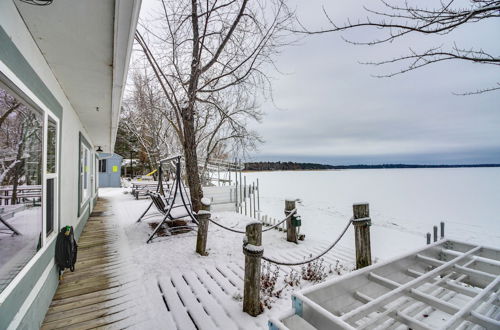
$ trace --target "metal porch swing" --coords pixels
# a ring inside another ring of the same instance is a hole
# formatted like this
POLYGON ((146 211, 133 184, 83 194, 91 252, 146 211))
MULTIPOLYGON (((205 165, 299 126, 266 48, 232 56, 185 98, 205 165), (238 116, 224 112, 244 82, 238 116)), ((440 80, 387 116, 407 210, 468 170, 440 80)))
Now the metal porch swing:
POLYGON ((158 171, 158 184, 155 192, 149 192, 148 194, 151 199, 151 202, 147 208, 138 219, 136 222, 141 222, 153 205, 155 205, 156 209, 163 217, 162 221, 157 225, 153 232, 149 237, 146 242, 147 243, 151 242, 161 227, 171 221, 178 219, 189 217, 195 225, 191 226, 188 225, 171 227, 168 229, 170 233, 177 231, 189 229, 190 230, 197 229, 198 222, 192 210, 192 204, 182 180, 181 173, 181 162, 182 156, 179 155, 161 160, 160 159, 158 171), (175 168, 174 184, 169 189, 168 197, 166 196, 163 185, 163 171, 162 164, 173 164, 175 168))

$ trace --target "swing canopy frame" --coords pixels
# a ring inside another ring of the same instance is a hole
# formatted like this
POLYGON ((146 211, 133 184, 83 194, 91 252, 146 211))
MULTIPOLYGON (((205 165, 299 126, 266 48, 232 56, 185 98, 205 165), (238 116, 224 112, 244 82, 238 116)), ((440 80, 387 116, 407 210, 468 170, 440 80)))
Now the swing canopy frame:
MULTIPOLYGON (((163 225, 169 221, 189 217, 194 224, 198 227, 198 222, 192 210, 192 204, 185 186, 182 181, 182 173, 181 168, 182 156, 178 155, 160 160, 158 168, 158 184, 155 191, 147 194, 151 198, 151 202, 147 208, 136 222, 141 222, 141 221, 154 204, 158 210, 163 216, 162 220, 155 228, 153 232, 146 241, 146 243, 150 243, 163 225), (167 197, 163 185, 163 177, 164 173, 163 166, 168 164, 171 165, 175 170, 174 182, 168 193, 167 197), (183 208, 186 212, 178 212, 178 208, 183 208)), ((194 229, 190 226, 181 226, 176 229, 194 229)))

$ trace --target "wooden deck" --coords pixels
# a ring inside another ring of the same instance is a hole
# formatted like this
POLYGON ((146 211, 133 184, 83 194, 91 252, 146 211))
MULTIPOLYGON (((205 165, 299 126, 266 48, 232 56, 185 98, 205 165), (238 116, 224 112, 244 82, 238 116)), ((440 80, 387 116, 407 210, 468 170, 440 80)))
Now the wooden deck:
MULTIPOLYGON (((79 242, 78 262, 74 273, 66 271, 43 322, 42 329, 90 329, 95 328, 118 329, 129 328, 140 329, 199 330, 248 330, 267 329, 267 319, 272 315, 282 313, 282 308, 266 309, 261 316, 254 318, 243 312, 240 299, 243 292, 243 259, 211 264, 200 263, 199 267, 189 268, 173 268, 165 272, 156 272, 140 269, 129 245, 128 237, 123 228, 123 219, 131 218, 135 221, 146 205, 145 201, 131 201, 128 196, 101 198, 87 223, 79 242)), ((270 257, 286 261, 295 261, 323 251, 331 242, 318 242, 313 246, 308 247, 293 244, 287 249, 276 249, 268 251, 270 257)), ((354 261, 352 249, 339 246, 323 257, 325 267, 341 265, 348 267, 340 269, 345 272, 352 268, 354 261)), ((282 279, 291 272, 292 267, 280 267, 279 272, 282 279)), ((178 253, 173 244, 162 248, 172 248, 172 254, 178 253)), ((159 245, 150 245, 151 252, 159 248, 159 245)), ((285 292, 288 296, 294 288, 286 288, 285 292)), ((279 285, 285 285, 280 279, 279 285)), ((296 272, 301 269, 295 266, 296 272)), ((191 235, 187 239, 195 238, 191 235)))
POLYGON ((124 288, 129 284, 122 276, 126 267, 126 263, 120 256, 120 252, 117 246, 119 239, 118 234, 108 219, 112 214, 105 200, 100 198, 86 225, 78 242, 78 255, 74 273, 67 270, 64 274, 47 313, 41 329, 89 329, 99 327, 123 328, 132 325, 125 322, 130 315, 127 311, 131 300, 124 288))

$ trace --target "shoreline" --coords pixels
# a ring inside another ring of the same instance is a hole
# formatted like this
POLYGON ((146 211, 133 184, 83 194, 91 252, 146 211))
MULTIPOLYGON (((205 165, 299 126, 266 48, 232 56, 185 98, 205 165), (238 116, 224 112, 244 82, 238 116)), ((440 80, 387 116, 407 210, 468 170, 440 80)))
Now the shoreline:
POLYGON ((387 170, 396 169, 442 169, 465 168, 500 168, 500 164, 480 164, 476 165, 408 165, 396 166, 386 165, 388 166, 380 165, 367 165, 341 166, 333 168, 323 169, 265 169, 261 170, 255 169, 243 170, 242 173, 267 172, 281 172, 285 171, 289 172, 308 171, 308 172, 315 171, 331 171, 354 170, 383 169, 389 169, 387 170))

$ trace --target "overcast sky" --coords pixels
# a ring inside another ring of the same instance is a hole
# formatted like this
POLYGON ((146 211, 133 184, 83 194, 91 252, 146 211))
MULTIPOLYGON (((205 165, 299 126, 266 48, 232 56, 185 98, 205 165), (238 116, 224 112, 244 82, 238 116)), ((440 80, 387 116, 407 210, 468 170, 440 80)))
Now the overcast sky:
MULTIPOLYGON (((467 163, 500 163, 500 91, 474 96, 455 96, 451 92, 461 92, 494 86, 500 79, 500 71, 498 67, 460 62, 445 62, 392 78, 372 78, 371 74, 388 73, 391 68, 378 68, 359 64, 358 61, 382 60, 405 54, 410 45, 416 49, 456 42, 458 46, 483 48, 496 56, 500 53, 500 19, 492 22, 471 24, 444 37, 430 39, 413 37, 390 44, 374 47, 356 46, 345 43, 338 34, 326 34, 307 37, 298 45, 287 48, 277 59, 278 67, 285 75, 274 72, 274 105, 270 102, 263 102, 262 107, 266 114, 262 123, 253 126, 266 141, 252 156, 253 160, 301 161, 340 164, 414 163, 418 164, 467 163)), ((291 3, 304 23, 312 28, 329 26, 322 12, 322 4, 334 20, 342 23, 349 17, 356 19, 367 16, 361 9, 362 1, 298 1, 291 3)), ((352 37, 369 40, 372 32, 363 31, 352 37)))

